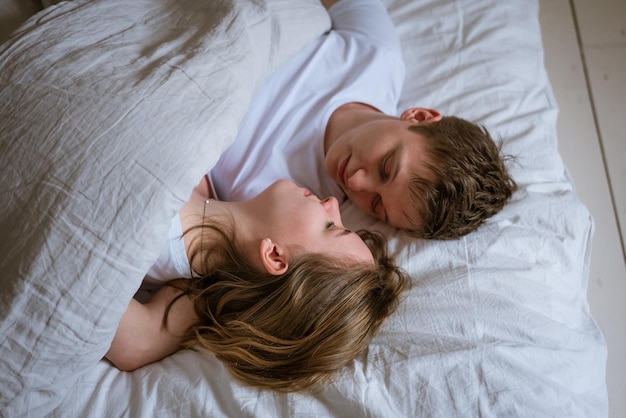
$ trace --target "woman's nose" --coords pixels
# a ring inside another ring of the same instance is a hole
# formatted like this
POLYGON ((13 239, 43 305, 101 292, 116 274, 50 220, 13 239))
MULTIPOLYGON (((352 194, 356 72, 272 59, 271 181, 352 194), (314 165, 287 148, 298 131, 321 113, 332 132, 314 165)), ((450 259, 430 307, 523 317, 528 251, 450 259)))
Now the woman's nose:
POLYGON ((335 197, 331 196, 324 199, 320 202, 324 207, 326 210, 330 210, 334 208, 338 208, 338 201, 335 197))
POLYGON ((333 221, 338 225, 342 225, 341 218, 338 200, 334 197, 328 197, 321 202, 328 215, 331 219, 333 221))
POLYGON ((321 205, 322 204, 324 208, 334 220, 334 217, 339 215, 339 204, 338 200, 334 197, 330 196, 332 197, 328 197, 321 201, 321 205))

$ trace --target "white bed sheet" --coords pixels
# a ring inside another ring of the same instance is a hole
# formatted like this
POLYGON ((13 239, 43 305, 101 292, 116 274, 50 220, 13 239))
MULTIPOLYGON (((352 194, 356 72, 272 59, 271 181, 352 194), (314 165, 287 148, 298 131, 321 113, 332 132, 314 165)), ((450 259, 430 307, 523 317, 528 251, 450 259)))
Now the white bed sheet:
MULTIPOLYGON (((419 104, 483 123, 504 142, 503 152, 517 157, 510 169, 520 188, 509 205, 477 231, 457 241, 428 241, 412 239, 361 214, 349 203, 341 207, 350 227, 368 227, 388 233, 395 253, 414 281, 399 310, 375 337, 368 350, 341 373, 333 384, 316 394, 282 394, 246 387, 232 380, 221 364, 208 354, 186 350, 132 373, 120 372, 103 360, 81 371, 70 380, 57 379, 60 390, 53 410, 34 409, 30 413, 55 416, 209 416, 213 417, 318 416, 418 417, 517 416, 602 417, 608 414, 605 379, 606 347, 601 333, 589 311, 586 293, 593 218, 579 201, 557 150, 556 119, 558 110, 544 69, 537 1, 520 0, 422 0, 386 0, 400 36, 408 68, 400 108, 419 104)), ((168 184, 175 191, 181 191, 180 181, 168 184)))

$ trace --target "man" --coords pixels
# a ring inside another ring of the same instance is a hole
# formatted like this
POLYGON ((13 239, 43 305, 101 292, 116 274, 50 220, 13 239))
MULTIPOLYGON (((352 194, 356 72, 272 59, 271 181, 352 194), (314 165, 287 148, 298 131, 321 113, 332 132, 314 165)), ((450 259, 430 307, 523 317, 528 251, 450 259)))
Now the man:
POLYGON ((234 143, 222 156, 210 174, 218 196, 227 200, 243 200, 255 195, 277 179, 288 178, 322 196, 334 195, 341 200, 348 198, 361 209, 393 226, 404 229, 416 236, 428 238, 456 238, 474 230, 488 217, 500 210, 516 187, 507 173, 497 147, 485 129, 459 118, 443 116, 436 110, 417 107, 407 109, 398 116, 397 104, 404 78, 404 66, 401 49, 393 24, 380 0, 324 0, 334 26, 329 32, 309 44, 268 79, 254 97, 234 143))

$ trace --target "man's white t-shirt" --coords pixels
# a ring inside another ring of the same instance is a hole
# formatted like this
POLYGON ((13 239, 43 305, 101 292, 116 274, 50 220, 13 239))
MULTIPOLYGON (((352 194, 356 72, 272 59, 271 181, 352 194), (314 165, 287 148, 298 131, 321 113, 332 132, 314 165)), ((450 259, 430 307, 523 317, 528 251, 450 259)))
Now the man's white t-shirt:
POLYGON ((239 201, 253 198, 276 180, 289 179, 323 197, 334 195, 342 201, 345 197, 341 189, 326 173, 324 167, 324 135, 329 118, 337 107, 350 102, 365 103, 387 114, 396 115, 398 99, 404 78, 404 65, 398 38, 393 24, 381 0, 342 0, 329 9, 333 27, 328 33, 313 41, 266 80, 252 100, 249 112, 242 122, 234 143, 223 153, 215 167, 209 174, 218 197, 222 200, 239 201))

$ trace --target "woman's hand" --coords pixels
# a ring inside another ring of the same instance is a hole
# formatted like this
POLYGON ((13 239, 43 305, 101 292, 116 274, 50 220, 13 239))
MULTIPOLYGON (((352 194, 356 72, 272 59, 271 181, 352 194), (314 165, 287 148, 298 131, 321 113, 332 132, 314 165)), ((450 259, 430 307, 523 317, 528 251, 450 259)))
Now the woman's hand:
POLYGON ((131 371, 150 363, 157 361, 177 351, 180 347, 188 330, 198 321, 194 308, 193 303, 189 297, 183 296, 173 303, 167 317, 167 329, 163 324, 163 318, 168 305, 181 291, 173 287, 165 286, 145 305, 133 299, 129 305, 121 320, 110 348, 105 357, 121 370, 131 371))

